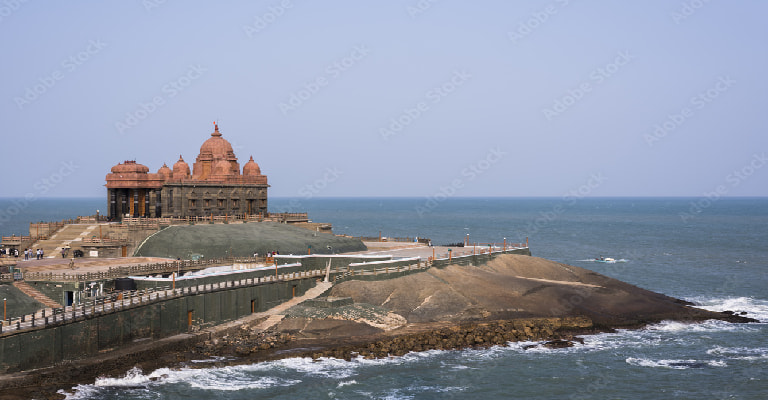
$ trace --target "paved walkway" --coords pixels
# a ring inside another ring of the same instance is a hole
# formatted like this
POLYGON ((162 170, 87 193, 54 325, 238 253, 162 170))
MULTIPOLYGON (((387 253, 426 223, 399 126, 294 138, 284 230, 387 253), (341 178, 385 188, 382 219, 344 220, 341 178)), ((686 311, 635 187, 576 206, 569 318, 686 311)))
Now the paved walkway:
POLYGON ((306 291, 304 295, 295 297, 272 308, 266 311, 252 314, 231 322, 220 325, 209 329, 211 332, 223 330, 249 323, 266 317, 266 320, 255 326, 255 328, 263 331, 268 329, 280 322, 285 316, 283 313, 290 308, 306 300, 317 298, 333 286, 333 282, 318 282, 316 286, 306 291))

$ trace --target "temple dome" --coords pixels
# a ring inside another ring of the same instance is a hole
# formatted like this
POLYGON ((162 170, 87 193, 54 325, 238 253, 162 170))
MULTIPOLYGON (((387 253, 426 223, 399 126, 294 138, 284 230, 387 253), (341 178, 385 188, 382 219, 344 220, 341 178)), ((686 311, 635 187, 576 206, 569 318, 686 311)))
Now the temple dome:
POLYGON ((121 173, 125 174, 126 173, 149 173, 149 168, 141 164, 136 163, 136 161, 131 161, 129 160, 114 166, 111 168, 111 172, 120 174, 121 173))
POLYGON ((261 175, 261 171, 259 166, 254 160, 252 156, 251 156, 248 162, 244 165, 243 170, 243 175, 248 176, 256 176, 261 175))
POLYGON ((223 138, 218 128, 218 125, 215 125, 215 131, 211 133, 211 137, 203 143, 200 149, 200 154, 198 158, 221 159, 232 160, 236 160, 232 146, 227 140, 223 138))
POLYGON ((178 179, 188 177, 190 176, 190 168, 188 164, 184 160, 180 154, 179 160, 174 164, 173 169, 173 178, 178 179))
POLYGON ((164 163, 162 167, 157 171, 157 174, 165 181, 171 179, 173 174, 172 170, 164 163))

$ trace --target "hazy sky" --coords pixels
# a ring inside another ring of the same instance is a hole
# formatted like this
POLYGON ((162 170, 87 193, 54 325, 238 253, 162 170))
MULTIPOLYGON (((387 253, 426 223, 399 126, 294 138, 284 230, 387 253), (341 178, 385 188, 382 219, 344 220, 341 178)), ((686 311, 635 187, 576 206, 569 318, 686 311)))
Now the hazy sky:
POLYGON ((133 159, 154 171, 183 157, 191 165, 217 120, 243 166, 251 154, 268 177, 273 196, 768 196, 768 23, 768 2, 711 0, 663 1, 309 1, 297 0, 202 2, 171 0, 69 2, 6 0, 0 2, 0 77, 0 121, 2 125, 0 196, 106 196, 104 176, 116 163, 133 159))

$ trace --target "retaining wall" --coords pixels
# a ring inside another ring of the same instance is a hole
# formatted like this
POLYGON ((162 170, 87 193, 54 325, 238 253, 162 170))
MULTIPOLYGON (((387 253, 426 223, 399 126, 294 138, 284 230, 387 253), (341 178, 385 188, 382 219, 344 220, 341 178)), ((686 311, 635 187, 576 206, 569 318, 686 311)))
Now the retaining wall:
POLYGON ((145 304, 137 304, 126 309, 100 314, 97 308, 95 313, 67 321, 17 333, 6 331, 0 336, 0 374, 51 366, 61 362, 89 357, 136 341, 157 339, 216 325, 277 306, 295 295, 299 296, 315 285, 316 278, 309 278, 224 289, 205 293, 180 295, 145 304))

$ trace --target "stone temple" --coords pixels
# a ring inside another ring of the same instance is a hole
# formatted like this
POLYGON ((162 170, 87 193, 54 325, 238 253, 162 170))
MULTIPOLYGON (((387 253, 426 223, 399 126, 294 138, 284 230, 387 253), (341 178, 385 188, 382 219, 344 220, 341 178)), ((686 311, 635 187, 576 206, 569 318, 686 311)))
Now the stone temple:
POLYGON ((216 123, 214 132, 202 145, 191 172, 189 166, 180 155, 172 169, 165 164, 155 173, 150 173, 149 168, 134 161, 126 161, 111 168, 111 173, 106 175, 108 210, 107 217, 112 220, 120 220, 125 217, 193 217, 267 215, 267 176, 262 175, 259 165, 251 158, 241 169, 230 143, 222 136, 216 123))

